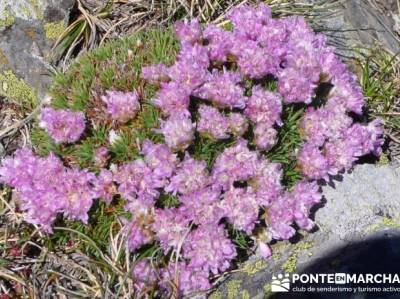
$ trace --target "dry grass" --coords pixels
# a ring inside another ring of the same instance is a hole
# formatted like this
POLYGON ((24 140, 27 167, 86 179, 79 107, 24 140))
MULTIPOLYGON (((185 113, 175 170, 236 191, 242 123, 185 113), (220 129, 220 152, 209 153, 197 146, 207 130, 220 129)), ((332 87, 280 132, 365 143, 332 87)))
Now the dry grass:
POLYGON ((102 43, 107 39, 118 38, 124 35, 131 34, 146 28, 162 27, 167 26, 178 19, 188 17, 197 17, 203 22, 221 22, 226 12, 235 5, 241 3, 250 2, 247 0, 227 0, 223 1, 213 0, 194 0, 190 1, 180 0, 134 0, 119 0, 109 1, 77 0, 77 5, 78 15, 67 28, 54 45, 54 55, 56 60, 63 56, 64 66, 69 59, 80 52, 84 52, 102 43))
MULTIPOLYGON (((167 26, 179 19, 196 17, 204 23, 224 24, 225 20, 225 14, 235 5, 258 2, 254 0, 155 0, 117 0, 111 1, 77 0, 78 15, 56 42, 54 48, 55 58, 63 57, 64 67, 71 57, 82 51, 86 51, 102 43, 106 40, 116 38, 139 31, 145 28, 150 28, 167 26)), ((276 16, 301 15, 306 17, 308 21, 318 28, 318 20, 333 14, 338 5, 345 0, 323 0, 317 1, 312 4, 300 2, 296 0, 266 0, 265 3, 269 5, 276 16)))

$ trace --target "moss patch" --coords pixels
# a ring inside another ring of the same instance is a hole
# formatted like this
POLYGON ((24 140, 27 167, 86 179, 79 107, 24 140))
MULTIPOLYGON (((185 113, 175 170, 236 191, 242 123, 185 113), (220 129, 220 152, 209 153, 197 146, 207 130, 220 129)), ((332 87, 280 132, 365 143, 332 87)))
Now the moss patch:
POLYGON ((0 95, 11 98, 27 108, 31 108, 35 106, 37 102, 37 95, 35 91, 23 80, 17 77, 11 70, 7 70, 0 74, 0 95))
POLYGON ((66 28, 64 21, 59 21, 61 22, 53 22, 44 24, 45 33, 47 38, 51 40, 57 40, 65 30, 66 28))
POLYGON ((14 16, 11 14, 9 10, 5 10, 4 14, 6 18, 0 19, 0 29, 6 27, 8 27, 14 24, 15 20, 14 16))

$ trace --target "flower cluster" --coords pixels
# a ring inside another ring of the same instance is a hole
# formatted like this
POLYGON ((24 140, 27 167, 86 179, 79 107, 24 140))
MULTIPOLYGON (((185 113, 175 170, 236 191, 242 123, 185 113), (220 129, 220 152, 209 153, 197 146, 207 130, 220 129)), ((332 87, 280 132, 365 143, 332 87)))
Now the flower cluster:
MULTIPOLYGON (((266 258, 272 254, 268 244, 273 240, 290 239, 295 233, 295 226, 309 231, 315 224, 310 218, 310 209, 322 199, 316 182, 349 169, 358 158, 369 153, 380 154, 383 132, 379 119, 368 123, 357 122, 351 115, 361 114, 364 102, 361 90, 355 78, 327 45, 325 37, 312 31, 301 17, 273 19, 269 7, 261 3, 256 6, 242 5, 232 9, 227 16, 233 27, 231 32, 210 24, 203 29, 197 20, 178 22, 174 30, 180 41, 180 50, 174 64, 170 66, 161 64, 142 67, 142 77, 149 83, 160 87, 151 102, 161 111, 160 127, 153 130, 164 137, 164 144, 146 140, 139 145, 141 157, 108 169, 103 168, 96 176, 88 171, 67 168, 52 154, 46 158, 39 158, 28 150, 17 151, 15 157, 4 160, 0 172, 1 180, 14 188, 29 221, 49 230, 57 214, 61 213, 70 218, 87 221, 89 208, 94 198, 101 198, 110 204, 116 195, 126 200, 125 209, 133 215, 124 225, 130 251, 140 251, 143 245, 158 244, 170 264, 158 264, 157 273, 147 261, 139 261, 133 268, 134 286, 139 293, 156 285, 169 296, 177 292, 182 296, 211 288, 209 277, 229 269, 237 255, 236 248, 228 233, 234 230, 242 231, 253 239, 252 250, 266 258), (264 152, 279 144, 280 131, 285 122, 284 109, 289 105, 305 113, 298 126, 304 143, 293 154, 302 177, 290 190, 283 185, 283 166, 267 159, 264 152), (203 138, 224 146, 210 162, 196 159, 197 147, 203 138), (164 197, 175 198, 176 205, 168 206, 160 203, 164 197), (324 98, 317 92, 323 86, 331 88, 324 98)), ((82 114, 45 108, 42 113, 42 124, 57 142, 73 142, 78 140, 84 128, 84 119, 82 114)), ((136 116, 140 108, 137 92, 127 93, 109 91, 102 98, 112 119, 123 123, 136 116)), ((99 147, 95 154, 96 167, 106 167, 108 156, 107 148, 99 147)))
POLYGON ((353 123, 353 120, 346 113, 346 107, 328 102, 325 106, 317 109, 312 108, 308 109, 300 125, 302 131, 306 142, 298 154, 298 161, 299 167, 304 176, 310 179, 318 180, 320 179, 329 180, 329 175, 335 175, 344 170, 349 170, 358 158, 372 152, 376 155, 380 154, 381 147, 383 143, 383 129, 379 120, 375 120, 367 124, 353 123))
POLYGON ((1 182, 5 183, 15 188, 16 193, 16 197, 22 210, 27 212, 25 218, 28 222, 40 225, 44 231, 52 232, 51 226, 58 214, 61 213, 68 218, 73 219, 80 220, 87 223, 88 219, 87 213, 92 205, 93 200, 99 196, 96 190, 96 176, 85 170, 71 169, 64 167, 60 159, 53 154, 45 158, 37 157, 30 149, 19 149, 13 158, 7 158, 3 161, 0 173, 1 182))

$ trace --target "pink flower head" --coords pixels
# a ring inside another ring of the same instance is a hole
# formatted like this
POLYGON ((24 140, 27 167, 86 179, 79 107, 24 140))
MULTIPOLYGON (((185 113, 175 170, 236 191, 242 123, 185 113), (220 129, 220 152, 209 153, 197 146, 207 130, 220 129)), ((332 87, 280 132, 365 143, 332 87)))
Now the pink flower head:
POLYGON ((70 110, 66 109, 59 109, 57 110, 50 107, 45 107, 47 108, 42 108, 40 118, 40 126, 46 130, 49 135, 53 138, 56 143, 72 143, 78 141, 82 134, 85 129, 85 118, 83 112, 74 112, 70 110))
POLYGON ((163 135, 166 143, 171 149, 180 151, 186 149, 194 138, 194 132, 195 126, 189 117, 179 114, 174 114, 164 121, 161 121, 160 131, 163 135))
POLYGON ((156 65, 151 65, 142 67, 142 70, 141 77, 146 80, 153 84, 168 80, 168 71, 167 67, 163 64, 158 64, 156 65))
POLYGON ((189 21, 188 20, 180 21, 176 22, 174 26, 175 32, 176 35, 181 42, 184 42, 193 43, 201 41, 202 37, 202 32, 201 27, 197 19, 193 19, 189 21))
POLYGON ((162 187, 162 182, 158 178, 154 176, 151 168, 147 166, 143 160, 138 159, 134 161, 120 166, 117 173, 114 176, 114 180, 119 184, 118 188, 118 192, 125 198, 129 200, 134 200, 138 198, 142 201, 150 205, 154 202, 152 201, 159 196, 159 192, 156 188, 162 187))
POLYGON ((238 108, 243 109, 246 103, 246 99, 243 88, 237 84, 241 81, 241 77, 239 73, 232 72, 224 70, 222 73, 216 72, 216 71, 210 74, 207 81, 202 86, 195 90, 194 95, 203 99, 208 100, 218 107, 225 108, 238 108))
POLYGON ((331 139, 333 140, 341 138, 343 134, 351 125, 353 121, 346 113, 344 106, 340 105, 334 105, 330 104, 318 109, 308 108, 300 124, 300 129, 302 133, 307 141, 319 146, 322 146, 327 139, 331 139))
POLYGON ((166 292, 165 296, 170 298, 173 293, 173 287, 177 288, 180 296, 189 296, 201 291, 206 291, 212 287, 208 279, 209 273, 203 270, 195 268, 194 267, 183 262, 175 263, 169 263, 168 267, 164 268, 161 272, 162 280, 160 283, 160 287, 166 292))
POLYGON ((322 195, 319 191, 316 182, 312 182, 300 181, 294 187, 290 194, 290 195, 293 200, 293 217, 295 222, 301 229, 310 230, 314 227, 314 223, 309 217, 309 211, 313 206, 321 201, 322 195))
POLYGON ((288 194, 286 193, 274 200, 267 210, 267 214, 266 223, 270 233, 273 239, 282 240, 286 240, 291 238, 295 233, 295 229, 291 226, 293 222, 292 201, 288 194))
POLYGON ((224 150, 216 159, 212 172, 212 178, 216 185, 221 186, 224 190, 228 190, 235 181, 246 181, 254 175, 256 171, 258 163, 258 153, 254 151, 250 151, 247 146, 247 142, 243 139, 239 139, 235 145, 224 150))
POLYGON ((101 169, 101 170, 97 178, 95 186, 95 189, 97 193, 97 197, 101 198, 109 204, 117 193, 117 189, 115 185, 114 184, 114 176, 112 172, 106 169, 101 169))
POLYGON ((250 40, 246 40, 238 38, 236 39, 232 49, 232 53, 237 57, 237 63, 239 67, 241 72, 247 76, 253 79, 261 79, 268 75, 276 75, 279 70, 279 59, 272 54, 268 49, 260 46, 258 42, 250 40))
POLYGON ((301 171, 303 175, 310 179, 316 179, 314 180, 323 179, 328 180, 329 164, 326 158, 319 149, 318 147, 310 143, 306 143, 300 151, 298 155, 298 164, 301 171))
POLYGON ((229 137, 228 132, 229 126, 228 119, 223 115, 214 107, 205 105, 201 105, 198 110, 199 114, 199 119, 197 123, 197 130, 198 132, 215 139, 225 139, 229 137))
POLYGON ((189 231, 189 220, 179 209, 173 208, 168 209, 157 209, 155 212, 154 221, 151 227, 155 234, 156 238, 159 242, 166 254, 170 248, 176 249, 181 246, 185 242, 185 238, 189 231))
POLYGON ((273 128, 268 126, 263 123, 260 123, 255 126, 254 133, 254 142, 258 149, 261 150, 267 150, 271 148, 276 144, 277 140, 277 136, 278 132, 273 128))
POLYGON ((105 95, 101 97, 102 101, 107 105, 107 111, 110 115, 112 119, 122 123, 124 123, 131 119, 135 117, 140 109, 139 96, 136 91, 131 92, 111 91, 106 91, 105 95))
POLYGON ((190 116, 188 110, 189 106, 189 102, 190 90, 183 85, 176 82, 171 81, 166 83, 162 82, 161 87, 157 94, 155 99, 153 99, 153 102, 156 107, 160 108, 165 115, 182 114, 190 116))
POLYGON ((229 222, 233 224, 236 229, 242 230, 250 235, 255 226, 258 221, 259 207, 256 195, 251 188, 232 188, 224 193, 224 207, 226 210, 226 214, 229 222))
POLYGON ((152 288, 156 285, 157 281, 157 275, 156 271, 148 260, 140 260, 134 264, 132 272, 134 284, 134 287, 136 291, 141 292, 146 288, 152 288))
POLYGON ((153 242, 154 238, 154 236, 152 232, 151 232, 149 228, 142 224, 140 224, 134 219, 131 221, 127 222, 124 228, 124 230, 127 235, 127 242, 128 248, 131 252, 141 247, 146 244, 153 242))
POLYGON ((220 200, 221 192, 210 187, 205 188, 185 195, 180 195, 179 199, 182 204, 180 209, 186 216, 189 219, 194 223, 198 225, 205 225, 210 224, 217 225, 221 219, 226 216, 226 212, 223 205, 223 202, 220 200))
POLYGON ((247 118, 243 115, 239 113, 230 113, 228 116, 228 120, 229 130, 233 135, 239 137, 245 134, 248 129, 249 126, 247 118))
POLYGON ((155 144, 149 140, 145 140, 142 145, 142 149, 141 153, 144 155, 144 159, 147 164, 153 171, 153 175, 157 178, 161 180, 171 177, 176 168, 178 163, 178 159, 176 154, 172 153, 170 149, 164 144, 155 144))
POLYGON ((187 194, 202 189, 208 185, 210 181, 206 161, 199 161, 192 158, 186 153, 184 160, 179 164, 174 176, 170 180, 170 184, 164 189, 168 192, 172 192, 174 194, 178 193, 183 194, 187 194))
POLYGON ((281 165, 278 163, 272 163, 265 159, 260 159, 256 169, 255 175, 250 179, 249 184, 253 189, 256 193, 257 202, 261 206, 269 206, 273 200, 277 198, 283 191, 283 187, 281 183, 283 176, 283 171, 281 165))
POLYGON ((183 43, 181 46, 181 50, 178 55, 177 60, 168 70, 168 75, 171 80, 176 82, 185 87, 191 91, 193 90, 202 84, 207 80, 208 74, 207 68, 208 68, 210 62, 206 48, 198 44, 183 43))
POLYGON ((228 238, 223 226, 201 226, 190 232, 185 241, 183 248, 183 254, 186 259, 190 260, 189 265, 194 268, 208 272, 210 271, 214 274, 225 271, 230 267, 230 263, 237 255, 235 247, 228 238))
POLYGON ((259 86, 255 86, 252 90, 252 95, 249 99, 245 111, 245 115, 257 124, 262 123, 270 127, 275 124, 281 124, 282 102, 281 98, 278 94, 265 90, 259 86))
POLYGON ((234 30, 233 33, 237 36, 250 40, 256 40, 261 32, 267 30, 266 26, 272 17, 271 10, 267 5, 261 3, 256 6, 244 5, 238 6, 229 11, 227 16, 229 20, 231 20, 234 26, 234 30))
POLYGON ((208 43, 207 47, 210 59, 216 61, 225 62, 227 59, 227 57, 230 53, 234 42, 234 38, 231 33, 224 30, 210 23, 205 29, 203 34, 208 43))

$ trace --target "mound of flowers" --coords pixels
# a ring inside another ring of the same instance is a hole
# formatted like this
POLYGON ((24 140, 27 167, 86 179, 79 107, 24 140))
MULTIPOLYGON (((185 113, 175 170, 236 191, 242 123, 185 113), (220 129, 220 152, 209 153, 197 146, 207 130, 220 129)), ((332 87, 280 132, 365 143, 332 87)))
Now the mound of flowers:
MULTIPOLYGON (((163 137, 163 143, 148 139, 139 141, 140 157, 124 164, 107 163, 109 152, 107 146, 96 149, 95 159, 101 167, 97 173, 67 165, 64 160, 53 153, 42 158, 27 148, 18 150, 14 156, 4 159, 0 171, 1 181, 13 187, 16 198, 27 222, 39 225, 43 230, 51 233, 53 223, 59 215, 88 223, 90 209, 97 198, 111 205, 116 197, 126 200, 125 209, 133 216, 125 221, 128 248, 135 253, 150 244, 158 244, 162 257, 156 260, 144 259, 135 262, 132 275, 137 293, 143 294, 157 288, 167 296, 174 294, 187 295, 210 289, 213 277, 231 268, 238 255, 237 245, 232 240, 229 227, 247 234, 253 252, 265 258, 272 254, 269 244, 275 240, 286 240, 294 236, 297 229, 309 230, 314 227, 309 210, 322 199, 317 183, 350 169, 358 158, 371 153, 380 155, 383 132, 379 119, 368 123, 361 123, 364 101, 361 89, 355 78, 327 44, 325 36, 314 33, 301 17, 272 18, 270 8, 262 4, 256 6, 245 5, 233 8, 227 16, 232 25, 230 31, 210 24, 203 29, 196 19, 175 24, 175 32, 180 42, 180 50, 173 65, 160 64, 143 66, 141 77, 158 90, 151 102, 161 113, 160 125, 152 130, 163 137), (284 184, 284 171, 282 165, 267 158, 268 151, 278 146, 279 135, 286 120, 283 115, 284 108, 290 106, 306 111, 297 126, 303 142, 292 154, 302 178, 289 187, 284 184), (194 158, 193 151, 205 139, 226 144, 211 163, 194 158), (160 205, 159 199, 166 196, 174 197, 176 203, 170 206, 160 205)), ((42 109, 40 125, 57 144, 72 144, 85 137, 93 122, 85 113, 50 106, 42 109)), ((111 123, 122 124, 134 121, 142 111, 143 95, 136 90, 127 92, 108 90, 100 98, 111 123)))

